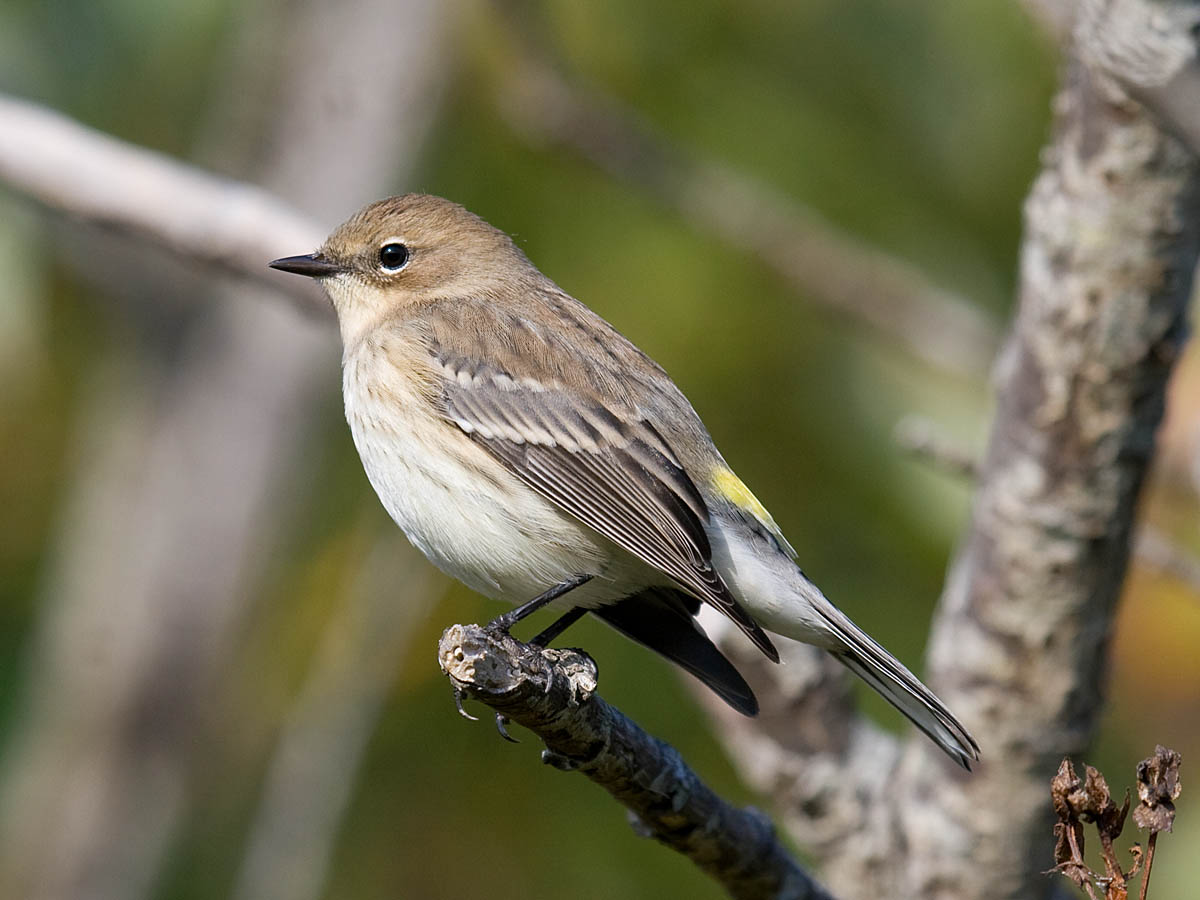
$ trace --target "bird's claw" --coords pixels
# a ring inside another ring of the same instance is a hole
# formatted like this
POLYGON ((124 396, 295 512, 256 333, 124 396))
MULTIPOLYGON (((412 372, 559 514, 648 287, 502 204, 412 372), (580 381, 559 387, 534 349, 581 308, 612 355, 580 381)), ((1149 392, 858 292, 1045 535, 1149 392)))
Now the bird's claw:
POLYGON ((463 691, 458 688, 454 688, 452 693, 457 711, 463 717, 471 721, 478 721, 478 718, 468 713, 463 707, 462 702, 465 695, 463 691))
POLYGON ((510 720, 501 713, 495 713, 495 723, 497 730, 502 738, 511 743, 521 743, 517 739, 511 736, 507 730, 506 726, 510 720))
MULTIPOLYGON (((502 738, 511 743, 519 743, 519 740, 511 736, 506 727, 510 720, 501 713, 495 713, 495 720, 496 729, 502 738)), ((460 688, 454 688, 452 694, 457 711, 463 717, 471 721, 479 721, 477 717, 473 716, 464 709, 462 702, 466 695, 460 688)))

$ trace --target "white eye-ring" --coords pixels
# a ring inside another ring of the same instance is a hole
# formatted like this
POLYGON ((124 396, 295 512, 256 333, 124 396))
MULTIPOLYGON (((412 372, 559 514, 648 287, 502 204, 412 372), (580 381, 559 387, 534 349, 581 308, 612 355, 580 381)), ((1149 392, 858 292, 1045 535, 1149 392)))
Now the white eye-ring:
POLYGON ((393 274, 402 270, 408 263, 410 256, 407 246, 398 239, 388 239, 380 248, 378 256, 381 269, 386 273, 393 274))

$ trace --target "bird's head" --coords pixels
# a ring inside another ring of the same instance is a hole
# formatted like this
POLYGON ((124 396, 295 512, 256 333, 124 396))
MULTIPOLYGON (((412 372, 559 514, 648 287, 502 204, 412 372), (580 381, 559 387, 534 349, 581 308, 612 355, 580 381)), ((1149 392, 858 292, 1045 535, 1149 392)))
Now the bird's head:
POLYGON ((269 264, 273 268, 318 279, 332 299, 346 343, 409 306, 434 299, 461 297, 502 297, 537 272, 508 236, 458 204, 432 195, 408 194, 373 202, 336 228, 316 253, 277 259, 269 264))

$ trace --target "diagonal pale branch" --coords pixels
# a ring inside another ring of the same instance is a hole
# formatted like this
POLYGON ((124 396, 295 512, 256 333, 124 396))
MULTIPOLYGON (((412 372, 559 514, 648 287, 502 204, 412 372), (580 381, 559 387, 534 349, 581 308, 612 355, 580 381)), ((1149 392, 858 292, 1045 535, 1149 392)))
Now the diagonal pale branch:
POLYGON ((306 310, 330 317, 329 305, 317 288, 302 279, 289 278, 266 267, 264 261, 318 246, 328 229, 255 185, 217 176, 159 153, 121 141, 38 104, 0 94, 0 181, 75 219, 121 231, 204 267, 212 267, 275 288, 306 310))
POLYGON ((532 731, 545 744, 544 761, 564 770, 578 771, 608 791, 631 812, 641 830, 685 856, 723 885, 736 900, 832 900, 829 894, 801 869, 777 840, 768 817, 756 810, 731 807, 702 782, 671 746, 651 736, 596 694, 596 667, 589 657, 576 650, 541 649, 521 643, 508 635, 475 625, 453 625, 445 631, 439 645, 439 661, 455 688, 532 731))

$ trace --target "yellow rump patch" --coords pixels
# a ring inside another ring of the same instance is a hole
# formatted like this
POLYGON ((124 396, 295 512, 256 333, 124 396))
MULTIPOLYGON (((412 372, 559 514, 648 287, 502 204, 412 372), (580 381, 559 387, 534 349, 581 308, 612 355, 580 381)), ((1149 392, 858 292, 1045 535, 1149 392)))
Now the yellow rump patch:
POLYGON ((728 469, 719 469, 713 475, 713 486, 720 494, 740 509, 751 514, 766 526, 774 533, 778 533, 778 528, 769 512, 738 477, 734 472, 728 469))
POLYGON ((796 557, 795 551, 785 538, 769 512, 732 470, 725 468, 716 471, 712 477, 713 488, 736 507, 758 521, 777 541, 780 547, 792 558, 796 557))

